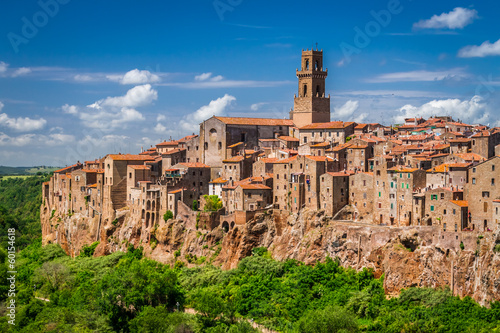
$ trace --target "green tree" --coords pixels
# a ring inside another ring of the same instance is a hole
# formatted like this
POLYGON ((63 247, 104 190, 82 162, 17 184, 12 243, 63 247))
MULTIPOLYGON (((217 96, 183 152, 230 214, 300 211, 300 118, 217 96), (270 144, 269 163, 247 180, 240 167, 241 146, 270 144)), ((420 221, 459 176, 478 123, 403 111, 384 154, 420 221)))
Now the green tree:
POLYGON ((333 333, 340 332, 345 333, 358 332, 358 325, 354 315, 340 308, 327 307, 322 310, 311 310, 305 313, 303 317, 295 324, 295 332, 300 333, 333 333))
POLYGON ((205 202, 204 211, 217 211, 221 209, 223 205, 223 204, 220 198, 216 195, 204 195, 205 202))
POLYGON ((164 219, 164 221, 169 221, 167 220, 173 219, 174 215, 173 217, 173 212, 171 210, 167 210, 163 217, 164 219))

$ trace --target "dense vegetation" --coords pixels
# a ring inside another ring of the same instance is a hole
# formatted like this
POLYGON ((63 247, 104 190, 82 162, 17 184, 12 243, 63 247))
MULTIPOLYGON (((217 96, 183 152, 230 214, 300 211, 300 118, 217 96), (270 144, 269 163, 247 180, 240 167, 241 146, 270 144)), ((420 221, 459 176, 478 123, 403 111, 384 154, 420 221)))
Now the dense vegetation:
MULTIPOLYGON (((5 305, 7 287, 5 246, 0 252, 0 332, 256 332, 249 323, 253 321, 279 331, 312 333, 343 332, 500 332, 500 302, 493 302, 490 308, 481 307, 470 298, 460 299, 451 295, 450 291, 421 288, 411 288, 402 292, 399 298, 386 299, 383 288, 383 277, 377 280, 369 270, 359 272, 341 267, 334 258, 310 267, 293 260, 282 262, 274 261, 264 247, 254 249, 253 255, 241 261, 236 269, 225 271, 209 265, 187 268, 180 265, 174 268, 143 258, 141 249, 130 246, 127 253, 117 253, 104 257, 92 258, 97 243, 89 245, 78 258, 69 258, 57 244, 42 247, 36 231, 31 237, 34 241, 17 254, 17 293, 16 326, 9 325, 5 305)), ((24 215, 9 208, 7 215, 22 219, 24 215)), ((40 201, 26 207, 36 214, 40 201)), ((24 211, 27 219, 32 215, 24 211)))
POLYGON ((5 179, 0 182, 0 248, 6 249, 7 229, 12 228, 16 228, 16 248, 23 248, 37 239, 41 237, 41 228, 39 215, 39 211, 42 200, 42 183, 50 178, 46 175, 39 175, 26 178, 21 178, 5 179))

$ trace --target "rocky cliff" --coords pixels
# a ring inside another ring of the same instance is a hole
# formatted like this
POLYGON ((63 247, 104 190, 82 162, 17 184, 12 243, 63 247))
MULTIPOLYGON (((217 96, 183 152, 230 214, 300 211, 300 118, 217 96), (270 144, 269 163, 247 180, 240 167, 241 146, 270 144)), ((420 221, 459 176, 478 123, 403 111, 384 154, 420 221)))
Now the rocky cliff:
POLYGON ((178 261, 191 265, 212 263, 226 269, 234 268, 241 259, 251 254, 254 247, 267 247, 275 259, 280 260, 291 258, 310 264, 324 260, 327 256, 339 258, 343 266, 359 269, 366 267, 373 269, 377 277, 385 274, 384 284, 387 295, 395 295, 403 288, 414 286, 436 287, 449 286, 456 295, 472 297, 485 306, 492 300, 500 298, 500 253, 494 252, 494 247, 500 240, 496 233, 445 232, 435 227, 409 227, 397 228, 336 221, 324 216, 322 212, 304 210, 299 215, 272 211, 259 215, 244 225, 237 225, 227 232, 218 227, 212 230, 197 229, 195 221, 170 220, 160 222, 155 228, 147 229, 125 209, 118 211, 113 221, 79 216, 51 215, 42 209, 43 243, 58 242, 70 255, 77 255, 83 246, 101 240, 94 255, 103 255, 126 249, 129 245, 142 246, 147 257, 173 265, 178 261))

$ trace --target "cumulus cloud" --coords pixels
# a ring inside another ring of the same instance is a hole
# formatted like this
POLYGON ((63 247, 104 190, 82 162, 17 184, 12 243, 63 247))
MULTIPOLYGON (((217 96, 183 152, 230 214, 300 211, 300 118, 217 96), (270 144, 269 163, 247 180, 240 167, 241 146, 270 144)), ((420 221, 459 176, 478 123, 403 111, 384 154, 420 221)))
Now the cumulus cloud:
POLYGON ((226 110, 236 98, 233 96, 226 94, 223 97, 213 100, 207 105, 203 106, 193 113, 188 115, 180 122, 180 126, 183 130, 191 132, 197 132, 199 129, 199 124, 205 120, 213 116, 221 116, 225 114, 226 110))
POLYGON ((167 130, 167 128, 163 125, 161 123, 157 123, 157 124, 153 129, 154 132, 158 134, 164 134, 167 130))
POLYGON ((128 72, 123 75, 107 75, 107 78, 112 81, 118 82, 123 85, 132 84, 132 85, 139 84, 155 83, 160 82, 160 77, 157 75, 152 73, 147 70, 141 70, 135 69, 128 72))
MULTIPOLYGON (((0 113, 0 126, 3 126, 19 132, 27 132, 42 129, 46 125, 47 121, 42 118, 38 119, 34 119, 26 117, 11 118, 5 113, 0 113)), ((0 111, 3 107, 3 104, 0 102, 0 111)))
POLYGON ((157 117, 157 122, 160 122, 166 120, 166 116, 161 114, 160 113, 157 117))
POLYGON ((129 90, 124 96, 110 97, 100 100, 84 108, 73 105, 63 105, 62 109, 65 113, 72 114, 80 118, 85 126, 93 128, 97 128, 103 130, 109 130, 117 128, 126 128, 127 124, 145 120, 144 116, 134 108, 138 107, 148 105, 157 99, 157 91, 151 88, 151 85, 147 85, 137 86, 129 90))
POLYGON ((457 7, 450 12, 432 16, 429 20, 422 20, 414 24, 413 27, 419 29, 462 29, 466 26, 470 24, 476 19, 478 18, 478 12, 474 9, 470 9, 459 7, 457 7))
POLYGON ((417 116, 425 118, 437 115, 449 115, 456 119, 460 119, 467 122, 474 123, 486 123, 489 117, 488 107, 481 96, 475 96, 468 100, 452 99, 438 100, 434 100, 419 106, 405 105, 398 110, 400 113, 393 118, 396 123, 403 123, 405 118, 408 118, 417 116))
POLYGON ((124 96, 112 97, 108 97, 105 99, 100 100, 89 106, 90 108, 94 108, 99 109, 104 106, 119 107, 137 107, 146 105, 150 104, 157 99, 158 95, 156 90, 152 89, 151 84, 147 84, 134 87, 127 91, 127 92, 124 96))
POLYGON ((333 118, 358 122, 358 123, 362 122, 366 119, 368 115, 367 113, 363 113, 356 115, 354 114, 358 111, 359 107, 359 101, 349 100, 344 104, 340 107, 334 109, 333 118))
POLYGON ((334 117, 339 118, 346 118, 350 117, 358 110, 359 106, 359 102, 357 101, 350 100, 340 107, 336 108, 334 108, 334 117))
POLYGON ((467 46, 459 50, 458 56, 464 58, 478 57, 495 56, 500 56, 500 39, 493 44, 488 41, 483 42, 481 45, 477 46, 473 45, 467 46))

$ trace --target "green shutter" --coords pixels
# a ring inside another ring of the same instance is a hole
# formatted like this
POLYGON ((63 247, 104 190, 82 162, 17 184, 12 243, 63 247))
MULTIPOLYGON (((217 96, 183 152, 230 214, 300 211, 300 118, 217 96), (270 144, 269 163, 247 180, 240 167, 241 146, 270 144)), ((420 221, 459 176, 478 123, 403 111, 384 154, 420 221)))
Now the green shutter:
POLYGON ((434 211, 434 206, 431 206, 430 209, 432 211, 434 211))

